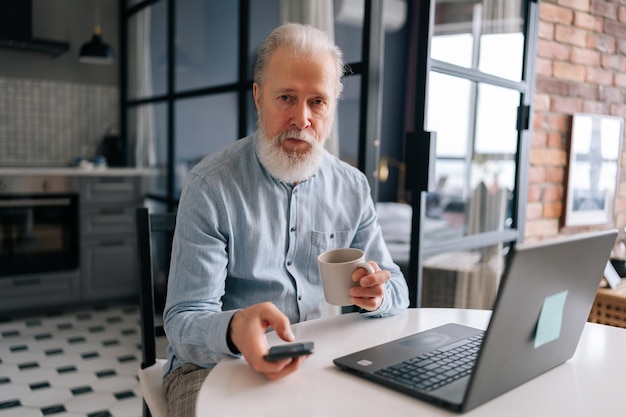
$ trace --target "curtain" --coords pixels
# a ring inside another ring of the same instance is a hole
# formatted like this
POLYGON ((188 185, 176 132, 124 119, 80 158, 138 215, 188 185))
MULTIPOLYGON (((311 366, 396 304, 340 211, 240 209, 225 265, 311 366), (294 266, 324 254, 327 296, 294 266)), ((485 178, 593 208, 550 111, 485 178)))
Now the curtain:
MULTIPOLYGON (((151 56, 150 36, 151 28, 150 19, 151 13, 148 7, 143 13, 137 14, 136 18, 135 33, 131 32, 129 38, 131 42, 135 42, 135 48, 136 54, 129 57, 130 61, 129 68, 134 69, 134 77, 136 89, 133 93, 138 97, 146 97, 152 95, 152 83, 151 56), (134 58, 135 62, 131 62, 134 58)), ((153 167, 157 164, 156 147, 156 132, 153 107, 146 105, 137 107, 135 138, 135 165, 138 167, 153 167)))

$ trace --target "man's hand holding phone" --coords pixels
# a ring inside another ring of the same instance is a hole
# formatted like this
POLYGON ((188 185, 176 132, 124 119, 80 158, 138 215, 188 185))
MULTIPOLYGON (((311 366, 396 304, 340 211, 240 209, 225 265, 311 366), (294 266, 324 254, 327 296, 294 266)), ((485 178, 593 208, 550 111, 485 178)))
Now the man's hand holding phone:
POLYGON ((303 342, 299 343, 295 343, 280 345, 278 345, 271 347, 268 354, 263 357, 267 361, 274 362, 286 358, 293 358, 306 355, 309 355, 313 353, 314 343, 312 342, 303 342))
POLYGON ((277 380, 284 377, 297 370, 308 354, 305 349, 296 349, 297 353, 272 361, 265 360, 265 356, 269 354, 270 349, 265 332, 271 327, 281 339, 287 342, 293 342, 295 337, 291 331, 288 317, 283 314, 271 301, 257 304, 236 312, 233 316, 230 323, 230 339, 234 346, 244 357, 248 363, 255 371, 263 374, 270 380, 277 380))

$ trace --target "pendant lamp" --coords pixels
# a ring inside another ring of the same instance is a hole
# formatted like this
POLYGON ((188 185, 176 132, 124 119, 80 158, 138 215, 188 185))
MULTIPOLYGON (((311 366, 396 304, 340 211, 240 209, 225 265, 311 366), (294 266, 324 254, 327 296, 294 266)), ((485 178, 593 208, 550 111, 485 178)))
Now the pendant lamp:
POLYGON ((79 56, 79 62, 94 64, 111 64, 114 60, 114 55, 112 47, 103 41, 101 35, 101 29, 98 18, 99 10, 99 2, 96 7, 96 22, 91 40, 83 44, 80 49, 79 56))

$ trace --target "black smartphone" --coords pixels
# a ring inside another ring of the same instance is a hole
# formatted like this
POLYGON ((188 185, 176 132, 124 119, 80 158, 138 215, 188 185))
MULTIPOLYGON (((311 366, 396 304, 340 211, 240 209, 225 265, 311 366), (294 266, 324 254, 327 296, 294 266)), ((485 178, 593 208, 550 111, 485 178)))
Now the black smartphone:
POLYGON ((297 342, 299 343, 294 343, 279 345, 271 347, 268 354, 264 356, 264 359, 268 361, 276 361, 285 358, 296 357, 304 355, 308 355, 313 353, 314 343, 312 342, 297 342))

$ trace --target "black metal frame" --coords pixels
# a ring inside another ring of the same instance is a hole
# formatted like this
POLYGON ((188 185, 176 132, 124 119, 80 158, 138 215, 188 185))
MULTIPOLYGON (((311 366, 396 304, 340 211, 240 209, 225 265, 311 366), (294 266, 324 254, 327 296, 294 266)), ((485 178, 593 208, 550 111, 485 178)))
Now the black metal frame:
MULTIPOLYGON (((120 78, 121 92, 120 97, 122 113, 120 118, 121 132, 124 138, 128 138, 128 110, 146 104, 167 103, 167 142, 168 152, 166 186, 166 195, 149 194, 145 197, 166 204, 168 211, 173 211, 177 204, 177 199, 174 181, 175 165, 174 145, 176 140, 175 129, 174 103, 179 99, 219 94, 226 92, 236 92, 238 96, 238 135, 243 138, 247 133, 247 125, 248 113, 247 100, 252 87, 252 80, 248 79, 247 71, 250 65, 248 53, 250 29, 250 0, 239 0, 239 42, 237 54, 239 62, 237 82, 228 84, 177 92, 175 90, 175 59, 174 55, 175 29, 175 0, 146 0, 128 7, 128 0, 119 0, 121 45, 120 50, 120 78), (167 49, 168 53, 167 86, 167 94, 137 99, 129 99, 127 91, 128 87, 128 76, 127 63, 128 21, 134 14, 160 1, 167 1, 167 49)), ((372 191, 372 196, 377 200, 377 180, 374 175, 378 160, 378 148, 376 142, 380 136, 380 87, 382 80, 382 38, 384 34, 382 26, 382 4, 384 0, 366 0, 363 34, 362 55, 362 62, 348 63, 353 72, 346 75, 362 75, 361 88, 361 101, 359 113, 359 151, 358 168, 367 175, 372 191)), ((130 149, 127 149, 127 159, 131 160, 130 149)))
MULTIPOLYGON (((155 364, 156 360, 157 337, 165 336, 163 325, 157 324, 155 320, 156 306, 152 252, 152 239, 153 233, 169 234, 168 242, 171 242, 175 226, 176 216, 172 213, 150 213, 146 207, 138 207, 136 211, 136 225, 139 273, 140 315, 141 348, 142 354, 141 368, 145 369, 155 364)), ((151 415, 144 401, 144 417, 151 415)))
POLYGON ((417 27, 412 35, 416 37, 418 47, 409 66, 415 73, 414 100, 412 104, 414 108, 413 118, 410 122, 413 131, 408 131, 406 139, 406 160, 414 162, 407 166, 407 185, 412 198, 413 215, 408 280, 411 307, 419 307, 421 303, 422 271, 421 264, 423 256, 454 250, 474 249, 502 242, 523 242, 528 184, 528 160, 530 152, 530 133, 528 129, 532 124, 532 101, 534 93, 534 75, 538 14, 538 0, 527 0, 525 7, 525 32, 526 40, 524 50, 522 82, 514 82, 483 74, 467 71, 439 61, 431 60, 429 46, 434 24, 434 0, 418 0, 413 3, 415 8, 413 14, 417 27), (518 148, 515 156, 516 166, 516 187, 513 204, 513 222, 511 229, 500 232, 483 233, 423 248, 422 243, 421 223, 425 204, 425 194, 429 189, 434 156, 435 134, 424 130, 427 111, 426 107, 428 76, 431 69, 452 74, 475 81, 489 82, 519 91, 521 96, 518 112, 518 148))
POLYGON ((155 322, 156 305, 155 301, 152 256, 152 245, 151 241, 153 232, 169 232, 173 233, 175 224, 175 215, 170 213, 150 214, 147 208, 141 207, 136 209, 136 225, 139 265, 140 311, 142 346, 142 360, 141 367, 145 368, 154 364, 156 359, 156 337, 164 335, 163 327, 155 322))

